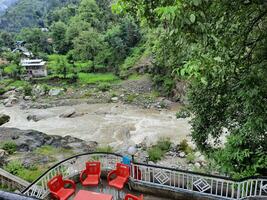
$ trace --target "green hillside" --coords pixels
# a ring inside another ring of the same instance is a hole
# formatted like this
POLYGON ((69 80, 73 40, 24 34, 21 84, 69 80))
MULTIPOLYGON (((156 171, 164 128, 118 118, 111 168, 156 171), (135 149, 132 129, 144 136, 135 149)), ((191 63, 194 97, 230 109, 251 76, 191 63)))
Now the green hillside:
POLYGON ((21 0, 14 5, 8 8, 3 16, 0 17, 0 29, 8 31, 17 32, 21 29, 27 27, 44 27, 45 21, 44 19, 48 12, 60 6, 60 7, 71 3, 76 3, 80 0, 34 0, 36 1, 28 0, 21 0))

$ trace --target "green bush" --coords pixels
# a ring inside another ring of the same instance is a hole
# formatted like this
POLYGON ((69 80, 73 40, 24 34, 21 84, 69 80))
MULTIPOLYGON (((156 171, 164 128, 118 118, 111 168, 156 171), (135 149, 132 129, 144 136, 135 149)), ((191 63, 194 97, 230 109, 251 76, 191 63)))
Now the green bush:
POLYGON ((0 88, 0 95, 3 95, 6 91, 4 88, 0 88))
POLYGON ((9 162, 8 161, 7 165, 4 166, 4 169, 10 173, 14 175, 18 175, 20 171, 24 169, 24 168, 21 163, 22 162, 16 161, 18 160, 14 160, 9 162))
POLYGON ((154 162, 158 162, 156 161, 161 160, 164 155, 165 152, 161 150, 158 146, 154 146, 148 149, 149 160, 153 161, 154 162))
POLYGON ((9 154, 13 154, 17 149, 17 146, 15 142, 11 141, 8 141, 4 142, 1 146, 1 148, 8 152, 9 154))
POLYGON ((103 92, 108 91, 111 87, 112 86, 108 83, 104 83, 106 82, 102 83, 99 83, 97 87, 98 89, 99 90, 103 92))
POLYGON ((195 153, 189 153, 186 157, 187 162, 189 163, 193 163, 196 158, 194 154, 195 153))
POLYGON ((186 153, 187 154, 189 154, 193 152, 193 149, 188 145, 188 141, 185 139, 181 141, 180 144, 180 150, 186 153))
POLYGON ((157 146, 163 151, 168 151, 170 149, 171 145, 170 138, 159 138, 161 139, 157 142, 157 146))
POLYGON ((31 96, 32 94, 32 86, 29 84, 28 84, 24 86, 24 95, 27 96, 31 96))
POLYGON ((43 173, 45 169, 42 167, 41 169, 35 166, 32 167, 27 169, 27 168, 24 167, 20 161, 14 160, 12 161, 11 161, 6 165, 4 167, 5 170, 14 175, 18 176, 23 179, 27 181, 31 182, 35 180, 43 173))
POLYGON ((168 138, 160 138, 160 139, 157 143, 157 144, 153 146, 148 149, 149 160, 153 161, 154 162, 155 162, 162 159, 162 158, 166 152, 170 149, 171 145, 170 139, 168 138))
POLYGON ((127 102, 130 103, 131 103, 136 99, 137 95, 133 94, 129 94, 126 99, 127 102))
POLYGON ((184 108, 181 109, 181 110, 176 113, 176 117, 177 119, 182 118, 187 118, 191 116, 190 111, 188 109, 184 108))

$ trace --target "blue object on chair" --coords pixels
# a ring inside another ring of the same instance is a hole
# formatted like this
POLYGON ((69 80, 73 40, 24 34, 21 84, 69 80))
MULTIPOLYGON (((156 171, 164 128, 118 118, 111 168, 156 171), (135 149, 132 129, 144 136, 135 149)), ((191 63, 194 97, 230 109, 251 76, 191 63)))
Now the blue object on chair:
POLYGON ((132 159, 126 156, 125 155, 122 159, 122 163, 127 165, 131 165, 131 163, 132 159))

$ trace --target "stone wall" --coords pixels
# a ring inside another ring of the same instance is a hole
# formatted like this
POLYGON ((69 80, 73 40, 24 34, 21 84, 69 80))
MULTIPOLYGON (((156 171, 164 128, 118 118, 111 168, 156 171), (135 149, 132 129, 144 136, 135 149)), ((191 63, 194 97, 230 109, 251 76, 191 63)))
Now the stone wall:
POLYGON ((13 175, 6 171, 1 168, 0 169, 0 186, 5 187, 10 191, 14 191, 17 190, 21 191, 27 187, 30 183, 18 177, 13 175))

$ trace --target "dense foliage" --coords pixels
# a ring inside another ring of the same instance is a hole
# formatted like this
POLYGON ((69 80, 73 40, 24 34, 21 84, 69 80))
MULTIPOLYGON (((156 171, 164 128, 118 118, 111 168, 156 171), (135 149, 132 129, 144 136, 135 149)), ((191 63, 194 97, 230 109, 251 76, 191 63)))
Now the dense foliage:
POLYGON ((259 0, 251 1, 224 1, 196 0, 184 1, 180 0, 146 1, 141 0, 133 1, 119 0, 114 9, 118 11, 132 12, 142 23, 150 25, 151 31, 157 38, 152 44, 153 52, 156 59, 156 78, 160 81, 164 81, 177 78, 187 78, 189 85, 189 95, 190 107, 193 114, 192 124, 193 128, 192 137, 200 149, 216 159, 224 172, 236 177, 246 176, 258 174, 266 174, 267 168, 267 111, 267 86, 267 44, 266 38, 267 28, 267 3, 259 0))
POLYGON ((44 27, 45 20, 45 16, 53 9, 57 7, 59 7, 72 3, 76 3, 80 1, 78 0, 34 0, 36 1, 28 0, 20 0, 14 5, 9 7, 5 12, 0 18, 0 30, 13 31, 17 32, 18 31, 23 28, 28 27, 44 27))

